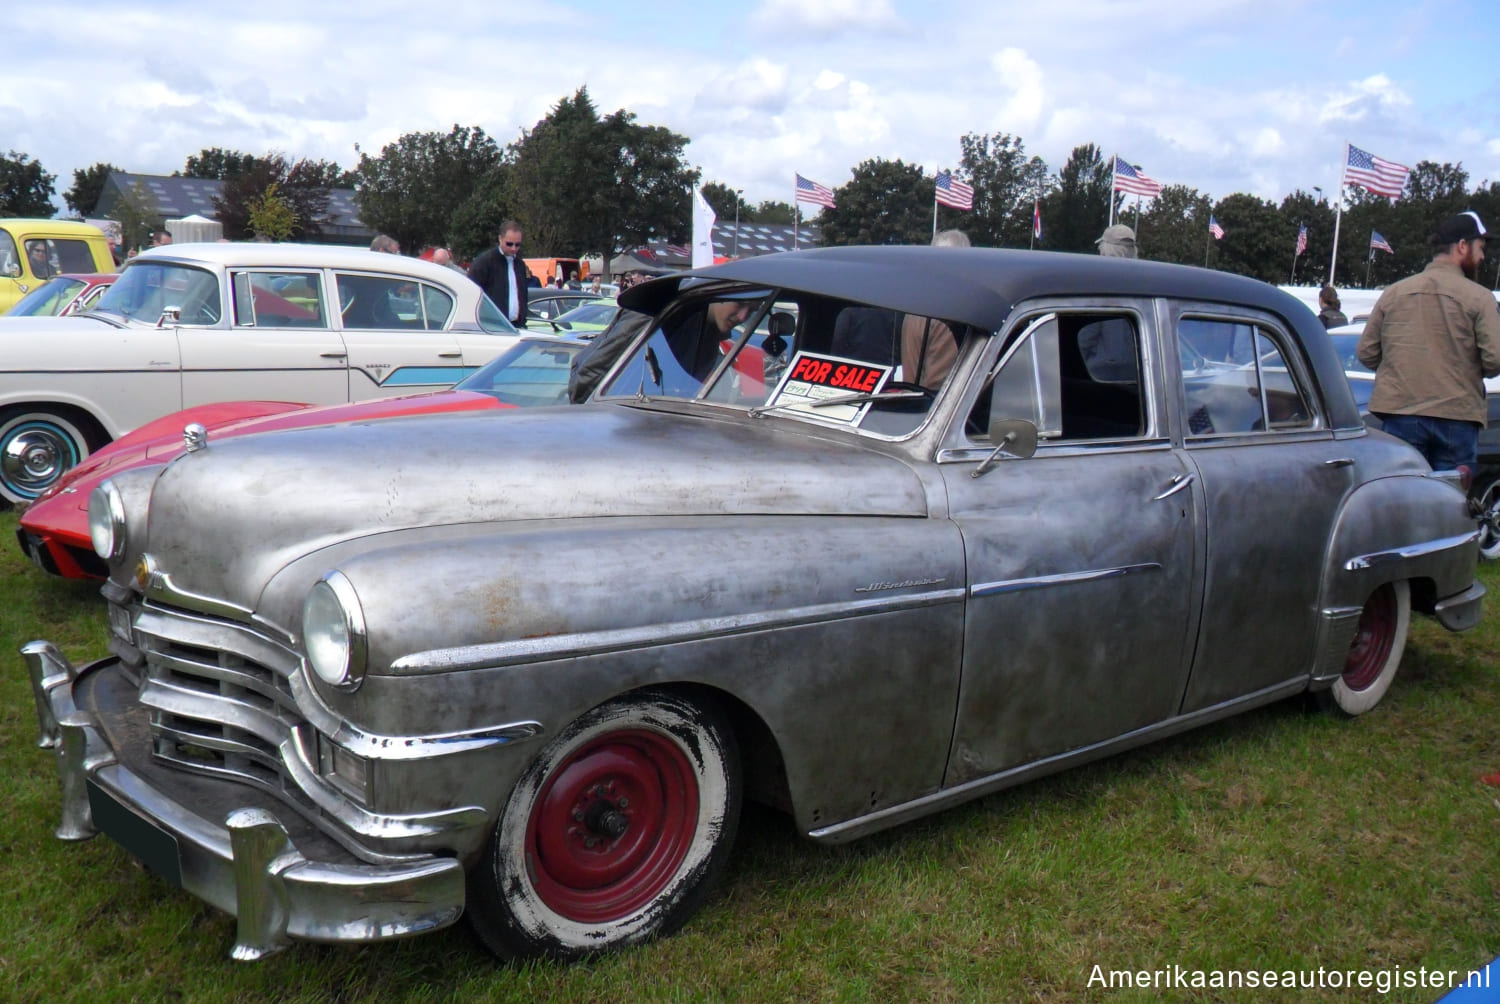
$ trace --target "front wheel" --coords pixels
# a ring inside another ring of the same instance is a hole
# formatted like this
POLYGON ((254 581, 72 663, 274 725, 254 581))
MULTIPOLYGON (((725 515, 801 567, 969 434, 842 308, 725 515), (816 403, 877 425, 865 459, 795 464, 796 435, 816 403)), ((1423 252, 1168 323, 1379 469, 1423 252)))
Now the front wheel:
POLYGON ((14 408, 0 414, 0 496, 12 503, 30 502, 47 490, 67 471, 89 455, 89 442, 83 430, 73 421, 61 415, 41 409, 14 408))
POLYGON ((1410 618, 1409 585, 1403 580, 1380 586, 1368 599, 1361 613, 1355 636, 1348 653, 1343 673, 1329 690, 1320 695, 1325 704, 1346 715, 1353 716, 1363 714, 1376 706, 1390 687, 1403 656, 1410 618))
POLYGON ((469 879, 468 920, 488 949, 503 957, 546 956, 570 961, 625 947, 677 929, 698 909, 727 860, 741 808, 739 756, 731 729, 715 706, 665 693, 649 692, 616 699, 585 713, 551 742, 522 776, 506 802, 494 835, 469 879))

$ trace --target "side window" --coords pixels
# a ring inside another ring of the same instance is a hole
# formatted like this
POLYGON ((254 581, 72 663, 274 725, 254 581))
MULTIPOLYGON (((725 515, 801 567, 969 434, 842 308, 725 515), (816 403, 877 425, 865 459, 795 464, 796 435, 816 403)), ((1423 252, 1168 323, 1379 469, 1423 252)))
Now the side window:
POLYGON ((969 417, 966 430, 972 439, 987 440, 990 419, 1023 419, 1034 423, 1043 442, 1138 438, 1146 433, 1147 425, 1138 322, 1132 313, 1069 313, 1043 313, 1027 320, 1006 350, 969 417))
POLYGON ((0 230, 0 275, 11 277, 18 277, 22 274, 19 255, 14 238, 9 232, 0 230))
POLYGON ((1277 429, 1309 428, 1313 420, 1307 397, 1289 360, 1289 355, 1270 330, 1249 322, 1185 317, 1178 324, 1179 356, 1183 379, 1184 409, 1190 438, 1251 433, 1277 429))
POLYGON ((97 271, 92 254, 87 243, 83 240, 61 239, 54 239, 50 241, 59 272, 85 274, 97 271))
POLYGON ((328 324, 320 278, 317 273, 286 272, 242 272, 234 274, 233 279, 236 324, 244 326, 326 328, 328 324))
POLYGON ((338 274, 336 278, 344 328, 356 330, 385 329, 421 329, 425 327, 423 301, 418 289, 419 284, 413 280, 381 276, 338 274))
POLYGON ((441 330, 446 326, 453 313, 455 302, 452 296, 436 286, 421 284, 421 298, 426 330, 441 330))
POLYGON ((50 242, 44 239, 31 239, 25 241, 29 271, 37 279, 45 279, 55 274, 59 271, 54 260, 49 246, 50 242))

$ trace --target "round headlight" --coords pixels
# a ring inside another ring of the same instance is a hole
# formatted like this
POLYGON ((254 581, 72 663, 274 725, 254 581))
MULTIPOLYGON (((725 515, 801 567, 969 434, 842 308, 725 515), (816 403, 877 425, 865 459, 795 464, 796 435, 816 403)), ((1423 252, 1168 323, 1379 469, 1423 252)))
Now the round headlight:
POLYGON ((125 548, 125 517, 123 500, 116 486, 107 479, 91 492, 88 504, 88 520, 92 545, 97 555, 107 561, 112 561, 123 555, 125 548))
POLYGON ((366 633, 363 613, 353 586, 341 572, 331 571, 312 587, 303 603, 303 639, 308 660, 317 677, 330 686, 352 689, 358 685, 364 676, 366 655, 366 633))

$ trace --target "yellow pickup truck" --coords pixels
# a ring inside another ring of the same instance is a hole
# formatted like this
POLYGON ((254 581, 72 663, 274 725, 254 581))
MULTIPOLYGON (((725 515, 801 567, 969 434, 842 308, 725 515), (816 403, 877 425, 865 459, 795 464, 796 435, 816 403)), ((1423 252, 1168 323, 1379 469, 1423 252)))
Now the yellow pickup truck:
POLYGON ((113 272, 115 267, 105 234, 96 226, 82 222, 50 219, 0 218, 0 314, 5 313, 23 296, 55 274, 82 274, 113 272))

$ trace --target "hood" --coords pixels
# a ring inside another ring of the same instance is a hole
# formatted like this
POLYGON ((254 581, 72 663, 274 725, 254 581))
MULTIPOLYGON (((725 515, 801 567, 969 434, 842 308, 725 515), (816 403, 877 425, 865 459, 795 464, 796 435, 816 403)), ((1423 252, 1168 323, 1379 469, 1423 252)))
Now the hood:
POLYGON ((148 464, 162 464, 184 451, 183 428, 194 421, 209 429, 210 442, 268 431, 338 423, 375 420, 421 414, 514 408, 488 394, 452 390, 365 401, 319 406, 288 402, 246 401, 205 405, 180 411, 149 422, 91 455, 71 470, 26 510, 21 522, 29 529, 68 536, 88 542, 87 503, 94 486, 123 470, 148 464))
POLYGON ((153 491, 146 547, 179 589, 255 609, 262 588, 279 569, 302 555, 352 538, 417 527, 569 518, 762 514, 927 515, 926 494, 921 481, 907 463, 852 441, 815 438, 786 429, 780 423, 737 416, 723 419, 615 405, 526 409, 499 414, 437 415, 289 430, 210 442, 206 449, 179 457, 162 472, 153 491))

